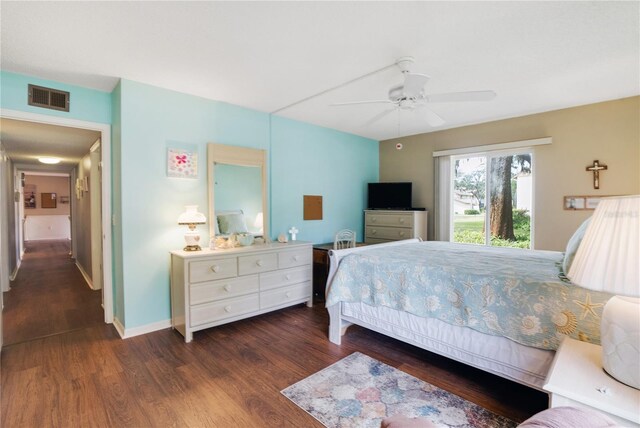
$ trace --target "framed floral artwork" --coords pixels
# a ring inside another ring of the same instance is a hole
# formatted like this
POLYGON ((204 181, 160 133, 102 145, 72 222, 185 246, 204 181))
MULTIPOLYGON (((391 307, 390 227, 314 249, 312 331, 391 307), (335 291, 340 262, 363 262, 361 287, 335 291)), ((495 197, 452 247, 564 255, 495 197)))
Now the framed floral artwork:
POLYGON ((197 178, 198 156, 197 151, 174 148, 167 148, 167 177, 190 178, 197 178))

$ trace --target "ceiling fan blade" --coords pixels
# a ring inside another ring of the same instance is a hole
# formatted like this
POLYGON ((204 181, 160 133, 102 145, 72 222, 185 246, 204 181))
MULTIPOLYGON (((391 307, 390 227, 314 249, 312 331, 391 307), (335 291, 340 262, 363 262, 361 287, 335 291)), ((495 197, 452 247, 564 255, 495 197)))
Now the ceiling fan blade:
POLYGON ((490 90, 485 90, 483 91, 477 91, 459 92, 435 94, 432 94, 425 96, 426 101, 431 102, 453 102, 476 101, 488 101, 494 99, 497 95, 494 91, 490 90))
POLYGON ((446 122, 440 116, 431 110, 427 108, 423 108, 424 113, 426 121, 431 127, 437 127, 441 126, 446 122))
POLYGON ((330 106, 339 106, 352 105, 365 104, 384 103, 388 104, 389 103, 393 103, 393 101, 389 100, 369 100, 367 101, 356 101, 352 102, 334 103, 330 104, 330 106))
POLYGON ((388 109, 376 115, 369 120, 364 124, 364 126, 368 126, 381 119, 387 115, 398 109, 395 106, 394 108, 388 109))
POLYGON ((405 78, 403 88, 403 92, 404 96, 411 98, 417 98, 422 92, 426 83, 427 83, 430 78, 429 76, 423 74, 411 73, 404 73, 405 78))

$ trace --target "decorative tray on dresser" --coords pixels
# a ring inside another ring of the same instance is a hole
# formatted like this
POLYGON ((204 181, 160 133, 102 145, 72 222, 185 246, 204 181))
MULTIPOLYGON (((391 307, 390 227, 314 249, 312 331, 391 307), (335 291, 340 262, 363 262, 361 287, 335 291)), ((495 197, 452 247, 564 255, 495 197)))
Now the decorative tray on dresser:
POLYGON ((312 246, 311 242, 294 241, 287 243, 274 243, 255 245, 230 249, 208 250, 189 252, 180 250, 171 252, 171 309, 172 327, 180 332, 188 343, 193 339, 192 332, 261 314, 293 305, 303 303, 312 306, 312 246))

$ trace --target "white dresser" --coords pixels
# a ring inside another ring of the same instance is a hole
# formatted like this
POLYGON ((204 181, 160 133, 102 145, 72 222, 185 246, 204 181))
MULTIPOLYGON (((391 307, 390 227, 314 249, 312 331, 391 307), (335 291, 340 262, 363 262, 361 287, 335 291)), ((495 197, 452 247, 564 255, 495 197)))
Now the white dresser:
POLYGON ((373 244, 406 239, 418 238, 427 241, 427 217, 428 211, 386 210, 365 210, 365 231, 364 242, 368 244, 373 244))
POLYGON ((171 300, 172 326, 184 336, 187 343, 191 341, 193 332, 301 303, 312 306, 312 244, 308 242, 295 241, 288 243, 273 243, 229 249, 213 250, 204 249, 196 252, 171 251, 171 300))

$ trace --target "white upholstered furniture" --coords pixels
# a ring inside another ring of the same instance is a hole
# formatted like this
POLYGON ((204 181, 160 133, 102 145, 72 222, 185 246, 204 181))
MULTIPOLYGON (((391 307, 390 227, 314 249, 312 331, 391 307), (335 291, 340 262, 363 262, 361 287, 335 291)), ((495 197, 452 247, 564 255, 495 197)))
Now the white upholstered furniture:
POLYGON ((427 240, 427 211, 389 210, 365 210, 365 231, 364 242, 367 244, 374 244, 392 241, 415 238, 419 238, 423 240, 427 240))
POLYGON ((622 426, 629 427, 635 427, 640 426, 640 390, 625 385, 610 377, 602 368, 602 350, 600 346, 572 339, 567 337, 563 341, 558 349, 551 369, 543 388, 550 393, 550 407, 569 406, 583 408, 594 409, 604 413, 622 426))
POLYGON ((171 307, 172 327, 180 332, 187 342, 191 342, 193 332, 301 303, 312 306, 312 245, 308 242, 297 241, 289 243, 274 243, 220 250, 205 249, 199 252, 171 251, 171 307))

